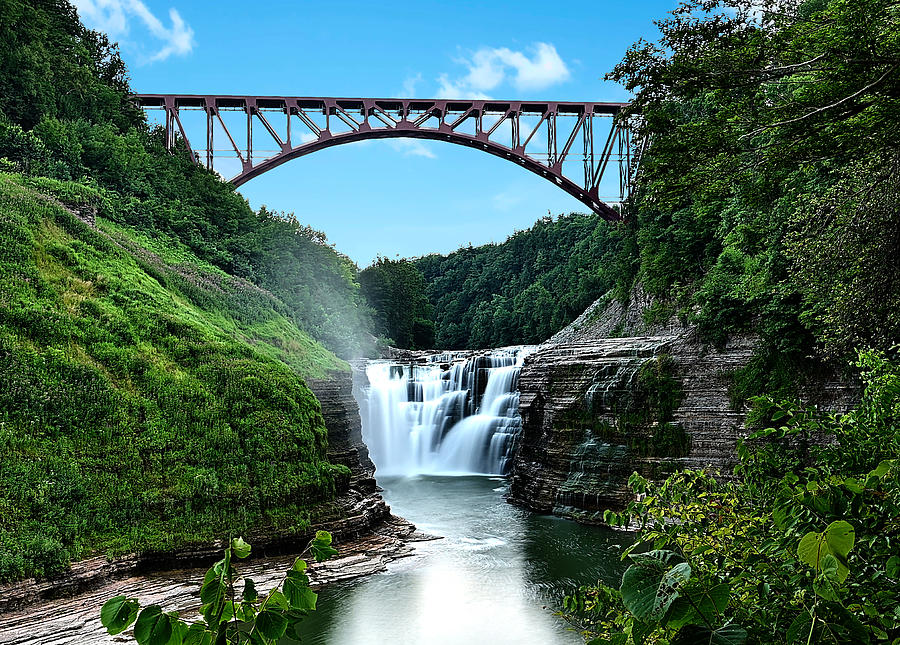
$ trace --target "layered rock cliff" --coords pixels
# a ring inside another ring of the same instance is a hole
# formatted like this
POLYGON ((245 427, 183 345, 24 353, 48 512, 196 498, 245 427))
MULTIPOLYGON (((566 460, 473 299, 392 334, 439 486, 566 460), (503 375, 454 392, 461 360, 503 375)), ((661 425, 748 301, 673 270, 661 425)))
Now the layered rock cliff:
POLYGON ((307 379, 307 384, 319 400, 328 433, 328 458, 332 463, 344 465, 351 470, 350 486, 367 493, 375 492, 374 466, 362 438, 360 410, 353 393, 354 377, 352 372, 333 372, 328 379, 307 379))
MULTIPOLYGON (((734 372, 747 365, 756 345, 754 336, 732 337, 722 349, 701 343, 694 330, 673 317, 652 323, 652 301, 638 285, 625 304, 606 298, 600 299, 577 320, 550 339, 525 361, 519 383, 523 429, 511 476, 510 501, 540 512, 552 513, 588 522, 601 522, 603 510, 621 508, 632 498, 626 481, 633 471, 657 480, 680 468, 708 468, 730 477, 737 460, 736 445, 745 434, 745 406, 731 395, 734 372)), ((808 398, 831 409, 843 409, 853 402, 853 390, 842 383, 823 383, 808 398)))
POLYGON ((600 521, 603 509, 622 507, 629 499, 627 480, 633 470, 657 479, 677 468, 710 466, 726 473, 732 469, 738 439, 742 436, 744 413, 732 407, 728 394, 730 372, 745 364, 753 350, 749 339, 737 339, 721 351, 708 351, 687 335, 614 338, 543 346, 525 362, 519 381, 523 431, 511 478, 510 500, 541 512, 549 512, 586 521, 600 521))

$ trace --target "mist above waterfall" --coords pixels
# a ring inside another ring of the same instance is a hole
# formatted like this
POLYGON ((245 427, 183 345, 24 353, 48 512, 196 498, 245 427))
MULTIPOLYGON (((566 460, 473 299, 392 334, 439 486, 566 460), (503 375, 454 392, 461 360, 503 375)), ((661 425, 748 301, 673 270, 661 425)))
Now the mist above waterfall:
POLYGON ((428 356, 424 362, 402 362, 374 361, 365 365, 368 384, 361 394, 366 400, 361 403, 364 438, 379 475, 454 474, 506 474, 522 426, 518 411, 518 378, 522 362, 532 348, 515 347, 474 355, 467 353, 447 353, 428 356))

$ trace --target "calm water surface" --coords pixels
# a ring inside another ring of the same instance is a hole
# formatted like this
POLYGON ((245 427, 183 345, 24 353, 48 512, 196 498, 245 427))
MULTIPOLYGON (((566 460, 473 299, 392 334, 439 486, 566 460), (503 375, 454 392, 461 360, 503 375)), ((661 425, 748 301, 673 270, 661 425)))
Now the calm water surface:
POLYGON ((562 595, 579 584, 602 580, 613 583, 621 574, 619 547, 627 542, 627 535, 556 518, 534 515, 505 503, 505 480, 494 477, 419 477, 379 480, 394 513, 414 522, 421 531, 445 537, 441 540, 416 544, 418 555, 391 564, 388 572, 324 589, 319 594, 318 609, 306 622, 308 636, 303 641, 320 645, 350 645, 413 644, 456 645, 473 643, 531 645, 579 644, 584 641, 553 613, 560 606, 562 595))

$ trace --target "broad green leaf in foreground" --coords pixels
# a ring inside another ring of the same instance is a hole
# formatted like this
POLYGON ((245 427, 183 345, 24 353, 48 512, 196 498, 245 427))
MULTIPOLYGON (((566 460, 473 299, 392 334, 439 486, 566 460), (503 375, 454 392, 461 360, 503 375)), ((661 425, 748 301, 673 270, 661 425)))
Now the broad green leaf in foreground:
POLYGON ((800 560, 818 571, 823 570, 823 560, 826 555, 831 555, 837 560, 836 582, 844 582, 849 572, 846 558, 853 547, 855 539, 855 532, 853 526, 843 520, 833 522, 822 532, 810 532, 803 537, 797 547, 797 553, 800 560))
POLYGON ((101 609, 101 623, 107 629, 109 634, 116 635, 122 632, 130 626, 135 620, 137 616, 139 607, 137 601, 133 599, 127 599, 124 595, 120 595, 113 598, 106 602, 101 609))

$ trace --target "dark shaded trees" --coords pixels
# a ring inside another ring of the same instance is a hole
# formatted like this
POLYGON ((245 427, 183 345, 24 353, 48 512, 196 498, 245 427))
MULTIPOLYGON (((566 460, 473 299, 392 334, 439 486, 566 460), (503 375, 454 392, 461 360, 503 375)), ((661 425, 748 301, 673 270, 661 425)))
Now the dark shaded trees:
POLYGON ((362 292, 366 300, 375 313, 375 325, 377 333, 402 348, 425 349, 435 347, 435 325, 431 319, 432 309, 427 297, 424 276, 414 263, 404 259, 395 260, 379 257, 373 265, 360 272, 359 277, 362 292))
POLYGON ((641 163, 639 185, 631 204, 640 259, 639 276, 653 296, 678 304, 684 316, 697 322, 711 340, 720 340, 729 332, 751 329, 760 333, 769 351, 799 362, 811 354, 834 358, 852 356, 855 348, 868 346, 888 351, 900 336, 900 277, 898 227, 896 168, 900 133, 900 4, 886 0, 760 2, 687 1, 667 19, 659 22, 660 41, 636 43, 609 76, 637 94, 631 110, 640 114, 640 132, 651 139, 641 163))

